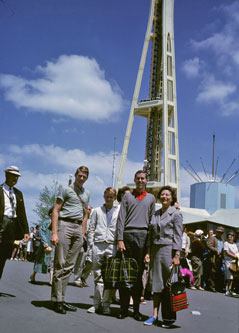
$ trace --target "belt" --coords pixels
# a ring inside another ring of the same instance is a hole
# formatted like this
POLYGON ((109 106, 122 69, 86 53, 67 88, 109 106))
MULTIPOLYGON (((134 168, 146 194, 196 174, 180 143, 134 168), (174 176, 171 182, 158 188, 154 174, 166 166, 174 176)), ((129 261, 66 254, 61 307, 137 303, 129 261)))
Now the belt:
POLYGON ((82 222, 82 220, 81 220, 74 219, 66 217, 64 218, 63 218, 58 219, 64 221, 77 224, 81 224, 82 222))

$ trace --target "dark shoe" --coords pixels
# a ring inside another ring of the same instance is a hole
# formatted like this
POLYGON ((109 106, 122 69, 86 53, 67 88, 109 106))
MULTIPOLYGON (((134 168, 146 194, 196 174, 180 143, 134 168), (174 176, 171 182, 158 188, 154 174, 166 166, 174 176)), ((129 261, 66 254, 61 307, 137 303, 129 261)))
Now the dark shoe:
POLYGON ((120 312, 118 316, 116 317, 119 319, 124 319, 128 317, 128 312, 120 312))
POLYGON ((134 312, 133 316, 135 320, 139 321, 143 321, 143 317, 141 313, 137 312, 134 312))
POLYGON ((29 282, 33 284, 35 284, 36 283, 35 278, 35 276, 34 278, 32 274, 29 279, 29 282))
POLYGON ((62 314, 66 314, 66 311, 64 307, 62 302, 54 302, 54 304, 53 308, 55 312, 62 314))
POLYGON ((74 306, 68 303, 64 302, 63 301, 63 306, 65 310, 75 312, 77 311, 77 308, 74 306))
POLYGON ((81 279, 82 283, 82 287, 89 287, 89 286, 84 279, 81 279))

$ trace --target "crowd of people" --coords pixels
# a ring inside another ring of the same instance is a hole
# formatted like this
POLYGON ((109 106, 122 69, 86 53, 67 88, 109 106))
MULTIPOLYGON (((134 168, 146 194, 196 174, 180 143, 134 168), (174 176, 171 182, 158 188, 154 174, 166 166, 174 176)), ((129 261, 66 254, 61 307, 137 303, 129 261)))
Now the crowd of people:
POLYGON ((40 225, 36 225, 36 227, 30 227, 29 238, 27 242, 23 239, 21 240, 15 240, 14 243, 14 248, 12 252, 10 260, 15 260, 28 261, 33 262, 37 252, 37 250, 41 243, 41 234, 40 230, 41 226, 40 225))
POLYGON ((223 226, 218 226, 216 229, 216 233, 211 229, 206 232, 200 229, 195 230, 195 232, 188 232, 185 226, 183 230, 183 239, 181 257, 181 265, 193 272, 194 280, 194 284, 190 286, 191 289, 196 290, 207 290, 213 292, 221 292, 228 296, 236 296, 239 292, 239 277, 237 272, 239 255, 239 229, 225 233, 223 226), (232 267, 235 263, 235 268, 232 267))
POLYGON ((213 231, 209 230, 208 235, 204 235, 202 229, 189 233, 183 225, 183 218, 177 203, 176 190, 168 186, 164 186, 160 189, 157 198, 161 204, 161 208, 155 212, 156 197, 146 191, 147 181, 147 173, 143 170, 136 171, 134 178, 135 189, 131 190, 127 187, 118 190, 118 194, 113 187, 107 187, 103 194, 104 201, 101 206, 94 208, 90 207, 90 192, 84 187, 89 175, 89 170, 85 165, 76 169, 74 183, 61 188, 54 206, 49 212, 49 218, 34 229, 28 230, 27 222, 22 193, 15 188, 18 179, 21 175, 17 167, 11 166, 5 170, 6 180, 4 184, 0 186, 0 279, 2 275, 6 259, 18 257, 18 247, 21 243, 23 260, 30 260, 34 261, 33 273, 30 277, 30 283, 36 283, 36 273, 50 273, 49 280, 51 291, 52 308, 56 313, 65 314, 69 311, 77 311, 76 307, 65 301, 66 292, 70 276, 74 273, 74 284, 77 288, 87 286, 87 278, 92 270, 94 275, 94 303, 86 312, 110 315, 112 301, 119 302, 120 308, 118 319, 123 319, 129 316, 128 309, 132 304, 134 320, 142 321, 143 317, 140 311, 140 305, 145 293, 146 285, 150 285, 150 291, 153 301, 152 315, 143 323, 149 326, 157 323, 160 305, 164 327, 169 327, 176 321, 176 314, 171 309, 164 291, 171 272, 172 267, 182 266, 193 272, 195 283, 188 286, 196 290, 225 291, 227 295, 235 293, 237 287, 233 280, 235 275, 231 270, 231 263, 238 260, 239 232, 237 242, 234 243, 232 233, 228 234, 225 243, 222 238, 224 231, 222 227, 218 227, 214 236, 213 231), (128 257, 136 259, 138 269, 136 281, 131 287, 119 286, 119 301, 116 296, 116 290, 105 289, 101 269, 102 264, 106 259, 122 252, 128 257), (20 244, 15 243, 17 239, 21 239, 20 244))

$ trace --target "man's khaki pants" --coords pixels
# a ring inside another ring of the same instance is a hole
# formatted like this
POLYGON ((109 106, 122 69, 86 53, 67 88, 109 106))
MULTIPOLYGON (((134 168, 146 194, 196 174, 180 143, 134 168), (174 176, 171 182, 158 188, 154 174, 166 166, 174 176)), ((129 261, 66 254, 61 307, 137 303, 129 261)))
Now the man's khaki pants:
POLYGON ((55 302, 64 302, 65 293, 69 278, 71 274, 75 264, 78 255, 80 251, 83 244, 82 227, 81 225, 73 223, 60 220, 58 226, 58 243, 55 250, 54 268, 52 290, 51 296, 51 300, 55 302))

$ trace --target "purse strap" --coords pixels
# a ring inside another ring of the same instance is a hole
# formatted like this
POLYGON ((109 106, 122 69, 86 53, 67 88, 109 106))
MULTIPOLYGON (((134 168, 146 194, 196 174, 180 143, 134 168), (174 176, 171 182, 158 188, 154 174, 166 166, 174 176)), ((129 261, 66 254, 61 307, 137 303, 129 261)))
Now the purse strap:
POLYGON ((171 269, 170 277, 168 278, 167 285, 168 286, 170 287, 172 285, 173 281, 172 282, 173 276, 173 275, 176 269, 178 281, 182 281, 183 279, 182 275, 180 271, 180 266, 178 265, 173 264, 172 268, 171 269))
POLYGON ((79 194, 76 192, 75 188, 71 185, 68 186, 72 189, 73 189, 74 193, 75 192, 81 203, 83 210, 83 212, 85 208, 84 205, 83 201, 79 194))
POLYGON ((121 258, 123 270, 125 280, 128 280, 128 276, 127 267, 124 254, 122 250, 121 254, 121 258))

